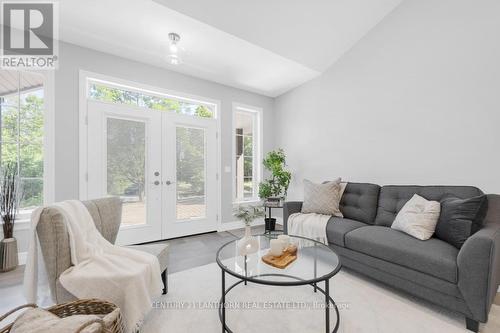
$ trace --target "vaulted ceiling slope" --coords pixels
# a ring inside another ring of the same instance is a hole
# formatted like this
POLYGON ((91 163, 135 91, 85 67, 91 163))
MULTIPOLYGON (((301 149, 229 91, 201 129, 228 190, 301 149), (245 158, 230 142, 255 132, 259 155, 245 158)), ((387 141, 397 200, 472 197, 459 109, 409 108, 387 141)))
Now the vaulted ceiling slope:
POLYGON ((401 0, 238 0, 86 0, 66 0, 60 2, 60 38, 64 41, 158 66, 201 78, 274 97, 279 95, 317 76, 329 67, 399 4, 401 0), (185 49, 183 65, 175 66, 166 63, 165 56, 169 32, 175 32, 181 35, 181 46, 185 49))

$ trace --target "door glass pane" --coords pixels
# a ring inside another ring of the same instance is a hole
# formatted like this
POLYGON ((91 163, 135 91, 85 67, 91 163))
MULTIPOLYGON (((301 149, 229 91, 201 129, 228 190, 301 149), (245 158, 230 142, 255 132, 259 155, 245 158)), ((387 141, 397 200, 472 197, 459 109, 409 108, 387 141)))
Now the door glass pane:
POLYGON ((135 121, 113 118, 107 118, 107 194, 120 197, 123 201, 122 224, 127 225, 146 224, 145 164, 146 148, 146 126, 144 122, 135 121))
POLYGON ((205 130, 198 128, 176 127, 176 171, 177 177, 176 208, 177 220, 206 217, 205 168, 205 130))

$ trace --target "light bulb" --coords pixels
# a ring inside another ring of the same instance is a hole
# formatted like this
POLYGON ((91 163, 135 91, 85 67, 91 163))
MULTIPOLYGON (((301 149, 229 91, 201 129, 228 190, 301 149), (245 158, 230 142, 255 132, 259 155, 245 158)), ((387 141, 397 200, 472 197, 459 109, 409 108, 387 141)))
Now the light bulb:
POLYGON ((171 45, 170 43, 169 49, 171 53, 178 53, 178 47, 177 45, 172 43, 171 45))
POLYGON ((169 42, 167 59, 170 64, 174 65, 178 65, 182 63, 180 56, 181 56, 181 48, 176 44, 180 41, 180 37, 178 34, 174 33, 169 33, 168 38, 169 36, 169 42))
POLYGON ((172 54, 167 57, 170 64, 174 65, 178 65, 180 64, 180 60, 178 56, 174 54, 172 54))

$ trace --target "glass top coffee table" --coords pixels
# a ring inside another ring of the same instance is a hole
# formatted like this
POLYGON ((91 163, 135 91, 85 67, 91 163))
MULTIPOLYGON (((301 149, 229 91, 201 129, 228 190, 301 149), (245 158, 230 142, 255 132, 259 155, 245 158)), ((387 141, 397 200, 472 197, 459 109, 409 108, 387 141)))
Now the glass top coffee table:
POLYGON ((340 321, 339 311, 334 301, 330 295, 329 281, 341 268, 340 260, 336 253, 327 246, 319 242, 299 236, 290 236, 290 243, 298 246, 297 259, 284 269, 276 268, 265 263, 261 258, 269 252, 271 236, 267 235, 255 236, 260 244, 258 252, 244 256, 240 255, 237 246, 239 240, 234 240, 224 245, 218 250, 216 260, 222 271, 222 294, 219 309, 219 314, 222 325, 222 332, 234 332, 226 325, 226 296, 233 288, 242 283, 246 286, 248 282, 258 284, 276 286, 294 286, 311 285, 315 293, 319 291, 325 295, 325 332, 330 333, 330 308, 333 308, 336 314, 336 324, 332 332, 337 332, 340 321), (226 289, 226 273, 236 277, 238 281, 226 289), (324 282, 324 288, 320 287, 324 282))

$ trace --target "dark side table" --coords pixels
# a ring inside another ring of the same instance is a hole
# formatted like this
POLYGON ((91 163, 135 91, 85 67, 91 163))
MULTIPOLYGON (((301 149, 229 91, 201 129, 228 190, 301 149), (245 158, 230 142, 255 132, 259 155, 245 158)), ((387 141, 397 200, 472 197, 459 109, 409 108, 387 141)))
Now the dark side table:
POLYGON ((278 204, 279 205, 264 203, 263 207, 264 206, 266 210, 265 230, 264 234, 278 234, 283 232, 281 231, 277 231, 275 230, 276 226, 276 219, 274 222, 274 227, 271 226, 272 213, 272 209, 283 209, 283 207, 282 203, 278 204), (269 223, 267 223, 267 219, 269 219, 269 223))

